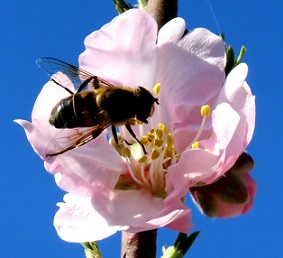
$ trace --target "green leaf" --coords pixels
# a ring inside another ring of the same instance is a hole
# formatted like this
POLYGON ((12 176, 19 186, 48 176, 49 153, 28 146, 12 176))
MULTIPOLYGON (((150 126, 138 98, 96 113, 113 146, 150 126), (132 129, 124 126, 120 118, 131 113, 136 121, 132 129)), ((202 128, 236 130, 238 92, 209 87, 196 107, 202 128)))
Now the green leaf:
POLYGON ((233 69, 235 60, 234 57, 234 51, 232 47, 231 46, 227 46, 229 47, 226 47, 226 64, 225 71, 226 77, 232 69, 233 69))
POLYGON ((119 14, 121 14, 128 10, 132 8, 132 6, 128 3, 124 2, 126 1, 120 0, 113 0, 114 3, 119 14))
POLYGON ((236 60, 234 64, 234 67, 238 65, 240 63, 241 63, 242 60, 244 55, 246 52, 246 50, 245 46, 242 46, 240 50, 240 52, 237 59, 236 60))
POLYGON ((246 53, 246 48, 243 46, 241 47, 240 52, 236 60, 233 48, 230 46, 226 46, 226 63, 225 72, 226 76, 239 64, 240 64, 243 58, 245 53, 246 53))
POLYGON ((175 242, 174 245, 176 247, 185 255, 186 253, 192 245, 200 233, 200 231, 195 231, 197 232, 194 232, 188 236, 184 233, 179 233, 178 237, 175 242))

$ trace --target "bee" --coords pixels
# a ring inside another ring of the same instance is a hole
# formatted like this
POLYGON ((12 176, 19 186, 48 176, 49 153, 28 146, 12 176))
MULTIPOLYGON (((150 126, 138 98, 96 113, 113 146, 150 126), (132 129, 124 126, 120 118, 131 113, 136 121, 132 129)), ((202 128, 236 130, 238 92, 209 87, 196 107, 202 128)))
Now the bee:
MULTIPOLYGON (((139 141, 131 127, 132 122, 140 121, 144 123, 148 123, 147 118, 153 115, 155 108, 154 103, 159 104, 158 99, 153 96, 147 89, 141 86, 134 88, 123 86, 115 86, 107 81, 84 70, 60 60, 48 57, 44 57, 36 60, 37 65, 43 69, 51 76, 58 72, 65 74, 70 80, 73 85, 77 88, 76 92, 72 92, 66 84, 57 81, 51 77, 51 80, 64 89, 71 95, 59 101, 53 108, 50 115, 49 123, 56 128, 61 129, 88 128, 81 132, 75 131, 64 144, 64 146, 54 152, 46 153, 46 156, 55 156, 79 147, 89 142, 97 137, 107 128, 111 126, 113 137, 116 143, 118 143, 118 137, 116 127, 124 125, 133 138, 140 144, 145 154, 146 152, 144 145, 139 141)), ((129 143, 125 140, 128 145, 129 143)))

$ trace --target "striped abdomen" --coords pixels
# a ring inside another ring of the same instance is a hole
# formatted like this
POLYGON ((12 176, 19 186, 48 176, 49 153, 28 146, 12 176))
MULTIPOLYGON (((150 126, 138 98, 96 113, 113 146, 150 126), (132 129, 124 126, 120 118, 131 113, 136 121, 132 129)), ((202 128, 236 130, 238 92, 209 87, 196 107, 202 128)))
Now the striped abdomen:
POLYGON ((50 116, 49 123, 56 128, 66 128, 87 127, 91 127, 99 123, 99 119, 98 115, 101 110, 98 107, 96 103, 96 95, 94 91, 83 91, 85 92, 80 92, 61 100, 53 109, 50 116))

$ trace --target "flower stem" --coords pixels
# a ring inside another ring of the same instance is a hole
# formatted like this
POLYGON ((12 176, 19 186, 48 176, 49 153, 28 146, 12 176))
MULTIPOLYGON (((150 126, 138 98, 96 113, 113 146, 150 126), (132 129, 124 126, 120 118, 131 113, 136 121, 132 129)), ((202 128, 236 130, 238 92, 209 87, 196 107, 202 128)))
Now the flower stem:
POLYGON ((146 10, 156 21, 158 25, 158 30, 166 23, 177 16, 178 8, 178 0, 149 0, 147 6, 146 10))
POLYGON ((100 258, 102 257, 100 251, 96 242, 86 242, 81 244, 84 246, 85 250, 85 252, 86 258, 100 258))
POLYGON ((156 230, 152 230, 136 233, 131 233, 123 232, 122 239, 122 249, 121 258, 155 258, 156 256, 156 240, 157 230, 155 229, 156 230))

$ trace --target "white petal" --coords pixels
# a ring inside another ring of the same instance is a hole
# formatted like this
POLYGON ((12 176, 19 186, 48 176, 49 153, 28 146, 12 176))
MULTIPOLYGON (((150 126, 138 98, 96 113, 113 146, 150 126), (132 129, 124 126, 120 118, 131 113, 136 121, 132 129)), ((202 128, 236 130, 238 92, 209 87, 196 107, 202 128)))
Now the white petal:
POLYGON ((115 233, 119 228, 114 226, 109 226, 106 220, 96 212, 93 208, 91 204, 90 197, 86 198, 79 198, 74 196, 70 194, 66 194, 64 198, 65 203, 57 203, 60 208, 56 214, 54 220, 54 225, 56 229, 59 236, 64 240, 70 242, 75 242, 79 243, 86 242, 90 242, 103 239, 115 233))

